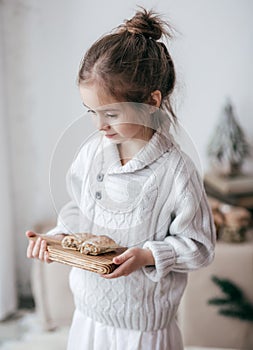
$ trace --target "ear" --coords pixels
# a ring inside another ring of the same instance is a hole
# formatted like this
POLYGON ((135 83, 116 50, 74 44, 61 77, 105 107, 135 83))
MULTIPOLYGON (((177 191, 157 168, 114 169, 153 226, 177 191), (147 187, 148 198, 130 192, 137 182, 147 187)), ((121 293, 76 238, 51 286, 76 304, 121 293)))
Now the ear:
POLYGON ((160 90, 156 90, 152 92, 150 96, 149 102, 151 105, 156 107, 159 108, 161 104, 162 100, 162 96, 160 90))

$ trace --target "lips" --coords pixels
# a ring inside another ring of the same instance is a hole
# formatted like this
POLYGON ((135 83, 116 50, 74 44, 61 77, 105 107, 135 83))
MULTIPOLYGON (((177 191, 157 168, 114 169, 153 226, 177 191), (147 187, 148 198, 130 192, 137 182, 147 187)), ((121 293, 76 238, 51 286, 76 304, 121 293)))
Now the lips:
POLYGON ((113 134, 106 134, 104 135, 108 138, 111 138, 115 136, 116 134, 117 133, 113 134))

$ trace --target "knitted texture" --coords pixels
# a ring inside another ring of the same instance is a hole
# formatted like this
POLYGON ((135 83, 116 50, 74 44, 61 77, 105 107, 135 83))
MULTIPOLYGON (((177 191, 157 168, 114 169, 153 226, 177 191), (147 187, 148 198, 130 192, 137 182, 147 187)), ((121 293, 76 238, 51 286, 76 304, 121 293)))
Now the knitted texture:
POLYGON ((71 269, 70 284, 78 310, 97 321, 117 327, 147 331, 157 330, 168 326, 170 320, 174 318, 187 281, 187 272, 209 264, 212 260, 214 254, 215 232, 211 214, 202 182, 192 161, 183 153, 170 135, 157 131, 150 140, 133 159, 122 166, 120 160, 117 146, 100 136, 92 137, 82 148, 72 165, 67 177, 67 185, 72 201, 63 207, 59 215, 57 227, 47 234, 79 232, 89 232, 100 235, 107 234, 119 244, 128 247, 134 246, 147 248, 152 251, 155 261, 155 266, 147 266, 134 272, 128 276, 110 280, 104 279, 96 274, 76 268, 71 269))

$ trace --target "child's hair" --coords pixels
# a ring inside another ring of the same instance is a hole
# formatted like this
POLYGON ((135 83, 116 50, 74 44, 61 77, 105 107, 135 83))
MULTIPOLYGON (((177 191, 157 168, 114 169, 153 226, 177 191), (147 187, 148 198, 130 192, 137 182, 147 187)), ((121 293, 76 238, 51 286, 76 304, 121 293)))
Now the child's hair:
POLYGON ((101 96, 105 93, 114 97, 117 101, 122 102, 152 103, 151 93, 156 90, 161 91, 162 98, 161 109, 168 112, 172 122, 176 122, 176 116, 173 110, 171 102, 171 95, 175 85, 175 71, 173 62, 164 42, 157 41, 163 36, 172 38, 172 34, 171 26, 165 22, 155 13, 141 8, 130 20, 126 20, 111 33, 104 36, 95 42, 86 53, 81 63, 78 78, 78 84, 91 84, 96 83, 101 89, 101 96))

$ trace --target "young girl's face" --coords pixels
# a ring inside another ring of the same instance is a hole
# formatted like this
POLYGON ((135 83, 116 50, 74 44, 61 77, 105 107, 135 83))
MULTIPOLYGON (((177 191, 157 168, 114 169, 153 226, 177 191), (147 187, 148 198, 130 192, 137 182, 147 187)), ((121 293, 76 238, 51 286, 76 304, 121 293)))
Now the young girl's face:
POLYGON ((80 92, 84 105, 88 110, 94 120, 96 128, 103 133, 105 137, 116 143, 120 143, 130 139, 143 140, 148 140, 153 134, 147 132, 147 127, 143 125, 143 124, 137 116, 137 112, 133 108, 130 103, 126 103, 117 101, 111 96, 103 96, 103 103, 99 97, 99 87, 94 84, 92 85, 80 85, 80 92))

